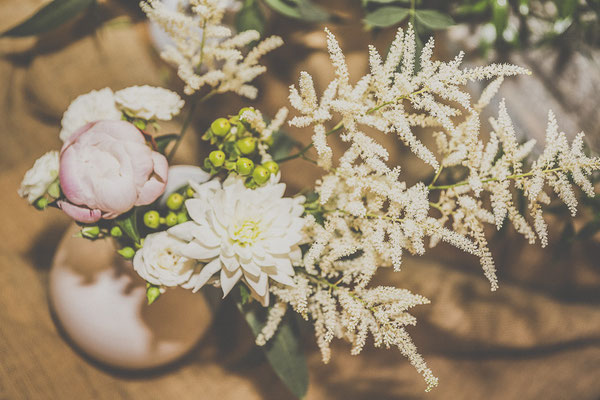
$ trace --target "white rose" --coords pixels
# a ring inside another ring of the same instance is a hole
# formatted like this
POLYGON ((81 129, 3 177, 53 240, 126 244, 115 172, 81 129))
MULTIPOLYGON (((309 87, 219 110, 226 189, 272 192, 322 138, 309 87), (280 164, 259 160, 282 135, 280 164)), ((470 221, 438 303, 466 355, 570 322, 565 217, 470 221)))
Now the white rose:
POLYGON ((100 90, 94 90, 86 94, 78 96, 69 106, 64 114, 61 122, 62 128, 60 135, 60 139, 64 142, 77 130, 88 123, 100 120, 120 120, 122 116, 122 112, 118 110, 115 104, 114 94, 110 88, 105 88, 100 90))
POLYGON ((38 158, 31 169, 27 171, 19 189, 18 193, 21 197, 26 198, 29 203, 33 203, 37 199, 46 193, 49 186, 57 179, 59 171, 59 151, 51 151, 38 158))
POLYGON ((146 236, 143 247, 136 252, 133 262, 134 269, 141 277, 152 284, 172 287, 186 284, 194 272, 197 264, 195 260, 181 256, 181 247, 186 244, 164 231, 146 236))
POLYGON ((178 114, 185 103, 177 93, 163 88, 144 85, 146 86, 134 86, 115 92, 115 100, 119 108, 131 115, 147 120, 151 120, 155 119, 168 121, 174 116, 178 114))

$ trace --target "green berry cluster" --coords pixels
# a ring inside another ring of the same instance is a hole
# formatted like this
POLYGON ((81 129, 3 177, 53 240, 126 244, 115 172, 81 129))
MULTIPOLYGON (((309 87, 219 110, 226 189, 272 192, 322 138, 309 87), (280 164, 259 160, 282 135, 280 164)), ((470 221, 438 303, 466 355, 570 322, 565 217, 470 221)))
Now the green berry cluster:
MULTIPOLYGON (((144 235, 158 229, 162 226, 166 229, 175 225, 188 221, 189 219, 184 203, 187 198, 193 197, 195 191, 188 187, 168 196, 166 203, 166 210, 159 211, 154 209, 150 209, 144 213, 141 219, 146 230, 141 232, 135 227, 136 233, 133 238, 130 231, 127 236, 119 224, 119 220, 107 220, 103 219, 94 224, 80 224, 81 228, 78 236, 92 240, 110 237, 115 238, 120 248, 116 251, 126 259, 132 259, 138 249, 143 246, 144 235)), ((139 226, 139 221, 134 225, 139 226)))
POLYGON ((243 112, 255 110, 246 107, 241 109, 237 115, 226 118, 219 118, 213 121, 211 125, 202 138, 218 148, 212 151, 204 161, 203 168, 212 174, 216 174, 224 170, 228 172, 235 172, 240 175, 246 177, 246 186, 251 187, 261 186, 267 182, 272 174, 276 174, 279 170, 279 165, 272 160, 259 165, 260 156, 258 152, 259 145, 272 146, 272 140, 261 140, 259 132, 255 131, 250 124, 242 119, 243 112))
POLYGON ((183 209, 186 198, 193 196, 193 191, 189 187, 183 194, 176 192, 168 196, 166 203, 168 211, 162 215, 156 210, 148 210, 143 216, 144 225, 152 230, 157 229, 162 225, 166 225, 167 228, 188 221, 188 217, 187 212, 183 209))

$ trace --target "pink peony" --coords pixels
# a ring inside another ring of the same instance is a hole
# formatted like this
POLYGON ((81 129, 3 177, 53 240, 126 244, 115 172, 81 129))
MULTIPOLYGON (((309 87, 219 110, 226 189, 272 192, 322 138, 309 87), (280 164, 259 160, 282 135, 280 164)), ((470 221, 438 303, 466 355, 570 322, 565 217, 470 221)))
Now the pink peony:
POLYGON ((65 142, 61 150, 59 176, 62 190, 68 201, 59 201, 58 206, 67 214, 79 222, 90 223, 95 222, 102 218, 112 219, 129 210, 134 206, 147 205, 156 200, 165 190, 168 172, 168 164, 165 157, 148 146, 143 136, 135 126, 125 121, 106 121, 90 122, 78 130, 65 142))

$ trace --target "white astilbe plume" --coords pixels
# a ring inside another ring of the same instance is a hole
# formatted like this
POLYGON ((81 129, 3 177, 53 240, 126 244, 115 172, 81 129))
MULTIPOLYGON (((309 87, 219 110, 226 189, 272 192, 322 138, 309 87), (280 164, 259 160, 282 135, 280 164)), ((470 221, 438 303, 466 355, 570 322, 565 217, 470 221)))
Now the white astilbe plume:
MULTIPOLYGON (((589 195, 593 195, 593 187, 587 176, 600 167, 600 160, 584 155, 582 134, 570 146, 564 133, 560 133, 551 114, 547 132, 547 148, 531 166, 526 161, 536 141, 519 142, 505 102, 501 101, 499 116, 491 121, 492 131, 483 135, 480 114, 497 92, 505 77, 530 72, 515 65, 497 64, 461 70, 462 53, 450 62, 432 60, 433 40, 429 40, 421 53, 420 70, 415 70, 415 34, 410 26, 406 32, 399 30, 384 61, 375 47, 369 47, 370 72, 352 84, 343 53, 334 35, 326 29, 328 49, 335 76, 320 96, 308 72, 301 72, 298 85, 290 87, 289 101, 297 113, 289 122, 290 126, 311 128, 314 132, 311 145, 317 152, 317 164, 326 170, 315 186, 316 198, 305 203, 305 233, 313 242, 303 254, 303 264, 294 278, 295 286, 273 285, 270 290, 279 302, 286 303, 314 325, 317 342, 326 363, 331 357, 330 342, 337 337, 352 343, 352 354, 359 354, 370 334, 376 346, 397 346, 422 375, 431 389, 438 382, 417 351, 405 328, 417 322, 406 310, 429 301, 404 289, 368 285, 380 267, 390 267, 399 272, 405 254, 422 255, 426 249, 444 241, 479 258, 493 291, 498 287, 496 269, 486 236, 486 225, 493 224, 499 229, 507 220, 532 244, 538 237, 544 246, 548 243, 547 227, 542 215, 542 206, 551 201, 543 186, 550 185, 574 214, 577 203, 568 176, 589 195), (392 133, 430 168, 432 180, 409 185, 400 179, 400 165, 390 165, 388 150, 371 134, 374 130, 385 134, 392 133), (471 81, 491 80, 477 101, 473 101, 464 86, 471 81), (335 160, 327 137, 336 133, 346 145, 340 157, 335 160), (418 137, 417 128, 434 128, 435 149, 427 147, 418 137), (515 191, 521 191, 528 200, 529 218, 522 214, 514 199, 515 191)), ((273 311, 272 321, 279 320, 279 311, 273 311)), ((295 156, 305 156, 308 147, 295 156)))
POLYGON ((266 68, 257 63, 262 56, 283 44, 282 38, 273 35, 259 43, 245 55, 241 49, 260 38, 259 32, 252 30, 245 31, 234 35, 228 27, 221 25, 227 3, 219 0, 189 0, 191 14, 181 10, 173 11, 159 0, 146 0, 139 4, 150 20, 159 25, 171 38, 174 43, 167 46, 160 56, 167 61, 177 66, 177 74, 185 83, 185 93, 189 95, 208 85, 216 92, 221 93, 230 91, 253 100, 257 95, 257 89, 249 83, 259 75, 265 72, 266 68))

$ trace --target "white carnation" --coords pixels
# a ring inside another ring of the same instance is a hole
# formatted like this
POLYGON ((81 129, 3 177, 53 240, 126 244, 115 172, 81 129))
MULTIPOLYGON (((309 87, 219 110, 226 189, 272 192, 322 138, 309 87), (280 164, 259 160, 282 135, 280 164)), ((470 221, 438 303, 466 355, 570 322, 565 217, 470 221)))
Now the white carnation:
POLYGON ((185 204, 192 221, 177 225, 168 232, 187 243, 181 250, 182 255, 205 263, 204 267, 190 279, 196 290, 203 286, 212 275, 220 271, 220 283, 225 296, 240 279, 246 283, 254 296, 266 306, 269 301, 269 278, 286 285, 293 285, 292 277, 294 273, 293 264, 299 262, 301 258, 300 243, 303 237, 301 232, 305 223, 302 218, 304 197, 284 198, 285 185, 274 181, 256 189, 246 188, 242 179, 231 176, 222 184, 216 179, 201 185, 192 184, 196 194, 194 199, 187 200, 185 204))
POLYGON ((17 193, 22 197, 26 197, 28 202, 32 203, 46 193, 49 186, 57 179, 59 171, 59 155, 58 151, 51 151, 38 158, 31 169, 27 171, 17 193))
POLYGON ((147 120, 157 119, 166 121, 178 114, 185 103, 177 93, 163 88, 145 85, 143 86, 134 86, 115 92, 115 100, 119 108, 131 115, 147 120))
POLYGON ((100 120, 121 120, 122 113, 117 108, 115 104, 114 94, 110 88, 105 88, 100 90, 94 90, 86 94, 78 96, 69 106, 64 114, 61 122, 62 128, 60 134, 60 138, 64 143, 75 131, 88 123, 100 120))
POLYGON ((197 264, 195 260, 187 258, 181 255, 181 248, 185 243, 172 236, 165 231, 146 235, 143 247, 136 252, 133 262, 134 269, 143 279, 155 285, 170 286, 185 286, 192 275, 197 264))

